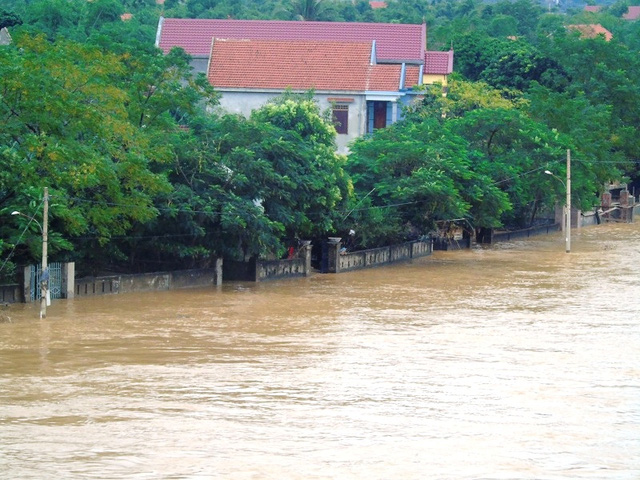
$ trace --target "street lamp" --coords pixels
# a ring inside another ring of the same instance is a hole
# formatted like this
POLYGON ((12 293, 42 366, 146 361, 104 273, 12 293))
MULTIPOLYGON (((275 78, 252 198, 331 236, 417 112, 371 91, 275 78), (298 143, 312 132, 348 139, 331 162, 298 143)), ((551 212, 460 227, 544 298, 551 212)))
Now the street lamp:
POLYGON ((19 215, 28 218, 36 223, 40 227, 42 235, 42 247, 41 288, 40 311, 40 318, 46 318, 46 313, 48 289, 47 289, 49 277, 49 274, 47 266, 47 255, 48 233, 48 188, 45 186, 44 191, 43 205, 44 203, 43 220, 42 226, 34 217, 30 217, 18 211, 13 211, 10 215, 19 215))
POLYGON ((544 173, 552 176, 561 182, 565 188, 566 192, 565 217, 565 237, 566 253, 570 253, 571 249, 571 186, 570 163, 570 151, 568 148, 567 153, 567 176, 566 183, 560 178, 547 169, 544 173))

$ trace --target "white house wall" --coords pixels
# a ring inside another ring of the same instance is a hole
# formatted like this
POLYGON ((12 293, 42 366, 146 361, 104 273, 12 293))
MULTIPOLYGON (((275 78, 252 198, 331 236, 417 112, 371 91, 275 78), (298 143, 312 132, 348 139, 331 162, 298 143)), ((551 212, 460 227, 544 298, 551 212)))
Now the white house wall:
MULTIPOLYGON (((337 134, 336 139, 336 145, 338 153, 345 154, 349 152, 348 145, 354 140, 364 135, 366 131, 366 101, 364 95, 351 95, 343 93, 332 93, 328 94, 316 94, 314 99, 318 102, 321 112, 331 108, 332 104, 328 98, 348 98, 354 101, 340 104, 349 106, 348 121, 348 134, 337 134)), ((248 117, 252 111, 259 108, 272 99, 280 96, 283 92, 249 92, 227 91, 216 89, 221 94, 220 107, 225 111, 248 117)))

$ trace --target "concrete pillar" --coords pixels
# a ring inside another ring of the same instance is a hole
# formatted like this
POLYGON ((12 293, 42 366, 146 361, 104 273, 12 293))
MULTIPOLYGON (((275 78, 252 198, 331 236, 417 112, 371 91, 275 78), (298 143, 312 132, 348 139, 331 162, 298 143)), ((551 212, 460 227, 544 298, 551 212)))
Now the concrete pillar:
POLYGON ((341 244, 341 237, 329 237, 328 244, 328 273, 339 273, 340 269, 339 259, 341 244))
POLYGON ((463 232, 463 240, 464 248, 471 248, 472 243, 472 239, 471 234, 468 230, 464 229, 463 232))
POLYGON ((566 224, 565 217, 566 207, 563 205, 558 205, 557 203, 555 210, 555 223, 557 223, 561 225, 561 231, 565 232, 566 228, 566 224))
POLYGON ((620 205, 624 207, 625 206, 629 206, 629 202, 630 196, 628 190, 622 190, 620 193, 620 205))
POLYGON ((302 246, 299 252, 299 256, 304 259, 304 276, 311 276, 311 254, 312 248, 311 241, 302 241, 302 246))
POLYGON ((252 256, 249 262, 250 273, 252 278, 251 281, 255 282, 259 282, 260 280, 260 274, 259 270, 260 266, 259 261, 257 256, 252 256))
POLYGON ((610 192, 606 192, 601 195, 601 201, 603 210, 604 210, 608 209, 611 205, 612 201, 612 196, 610 192))
MULTIPOLYGON (((493 239, 494 229, 485 227, 479 227, 476 237, 476 242, 483 244, 493 244, 493 239)), ((434 249, 435 237, 430 237, 430 252, 432 253, 434 249)))
POLYGON ((23 298, 25 303, 28 303, 32 301, 31 296, 31 266, 27 266, 23 268, 23 283, 22 281, 23 298))
POLYGON ((63 264, 62 280, 63 286, 64 298, 69 299, 73 299, 75 295, 75 262, 69 262, 63 264))
POLYGON ((216 258, 214 265, 214 271, 215 269, 214 278, 214 285, 216 286, 220 286, 222 285, 223 277, 223 258, 219 257, 220 258, 216 258))

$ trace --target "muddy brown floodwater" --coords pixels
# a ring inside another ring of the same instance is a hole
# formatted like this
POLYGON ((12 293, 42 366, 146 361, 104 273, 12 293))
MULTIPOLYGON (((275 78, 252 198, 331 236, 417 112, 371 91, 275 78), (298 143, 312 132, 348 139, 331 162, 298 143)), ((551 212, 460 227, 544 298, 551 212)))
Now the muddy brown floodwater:
POLYGON ((573 232, 572 254, 566 254, 561 233, 459 252, 440 252, 408 264, 343 274, 258 284, 236 283, 217 288, 54 301, 45 320, 38 320, 38 305, 11 305, 7 311, 13 322, 0 324, 0 478, 15 479, 510 479, 639 479, 640 471, 640 223, 596 226, 573 232))

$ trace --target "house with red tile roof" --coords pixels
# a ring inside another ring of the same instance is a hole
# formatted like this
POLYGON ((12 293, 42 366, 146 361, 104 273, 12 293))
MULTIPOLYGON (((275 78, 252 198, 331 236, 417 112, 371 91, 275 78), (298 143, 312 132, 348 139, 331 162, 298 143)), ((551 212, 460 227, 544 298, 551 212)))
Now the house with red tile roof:
POLYGON ((640 6, 628 6, 628 11, 621 17, 627 20, 636 20, 640 18, 640 6))
POLYGON ((415 97, 411 87, 422 83, 426 46, 426 25, 404 24, 210 19, 188 19, 160 18, 155 45, 166 53, 172 48, 179 47, 191 56, 193 71, 206 73, 210 82, 221 95, 221 106, 228 111, 249 115, 251 111, 287 90, 306 92, 313 89, 321 109, 332 108, 337 132, 338 151, 347 152, 347 146, 353 139, 397 121, 402 116, 402 106, 415 97))
POLYGON ((592 13, 599 13, 602 8, 602 6, 598 5, 588 5, 584 7, 584 11, 592 13))
POLYGON ((447 51, 426 51, 423 72, 423 84, 430 84, 440 83, 446 91, 448 77, 453 71, 453 50, 447 51))
POLYGON ((303 93, 313 89, 316 100, 322 110, 332 109, 337 133, 337 150, 346 154, 350 142, 354 139, 395 122, 401 117, 403 104, 409 103, 416 96, 410 88, 421 83, 422 65, 405 63, 395 64, 378 62, 377 41, 357 42, 310 40, 262 40, 213 38, 207 74, 209 81, 221 95, 220 105, 224 110, 245 115, 288 90, 303 93))
POLYGON ((610 41, 613 37, 612 33, 605 28, 599 24, 583 24, 579 25, 570 25, 567 27, 568 29, 580 32, 580 38, 596 38, 599 36, 603 36, 606 41, 610 41))
POLYGON ((387 8, 388 4, 384 1, 378 1, 370 0, 369 3, 370 7, 373 9, 387 8))
POLYGON ((196 72, 205 72, 209 56, 212 38, 268 40, 328 40, 340 42, 367 42, 376 41, 378 63, 392 63, 423 64, 426 47, 426 24, 408 24, 340 22, 294 21, 214 19, 182 19, 161 17, 158 25, 155 45, 166 53, 173 47, 182 47, 192 58, 192 65, 196 72))

